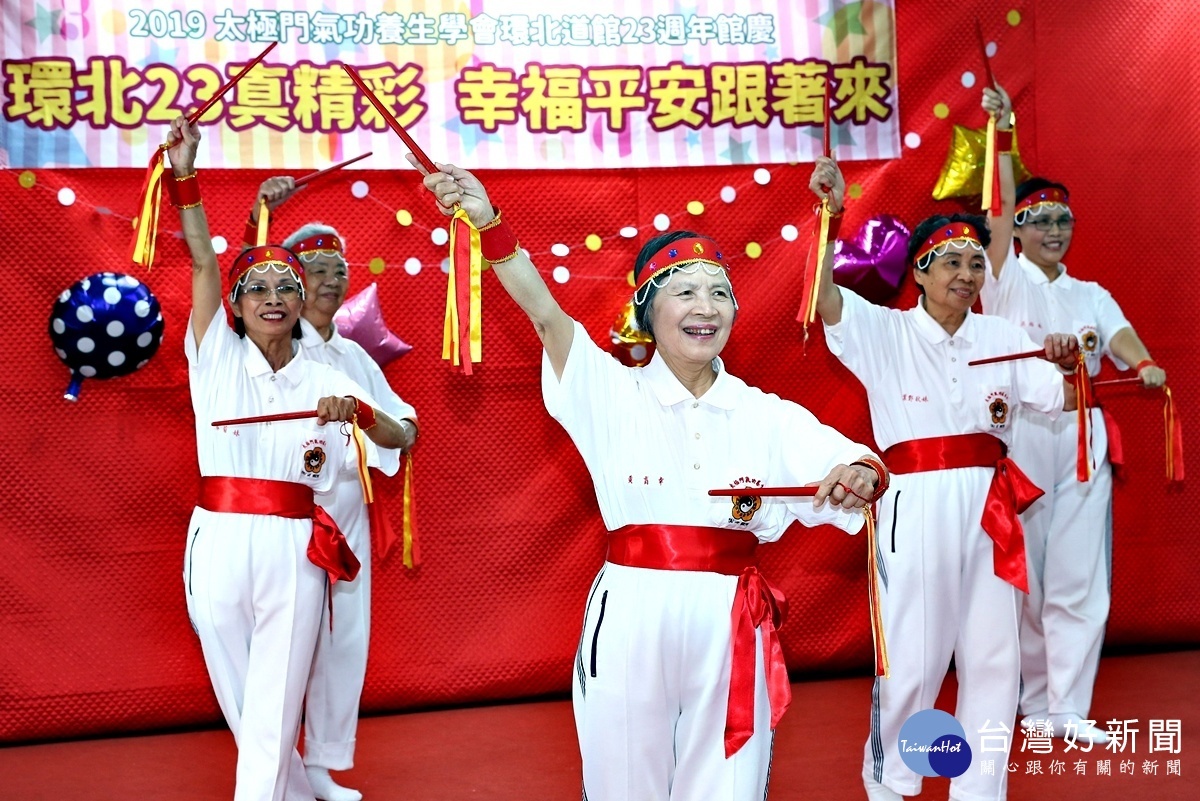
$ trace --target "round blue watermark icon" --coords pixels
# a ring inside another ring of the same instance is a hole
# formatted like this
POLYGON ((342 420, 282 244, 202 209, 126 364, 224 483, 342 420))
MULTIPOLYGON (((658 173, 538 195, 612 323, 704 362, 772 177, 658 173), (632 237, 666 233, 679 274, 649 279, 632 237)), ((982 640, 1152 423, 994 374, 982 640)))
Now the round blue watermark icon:
POLYGON ((908 718, 901 728, 898 739, 899 750, 903 763, 921 776, 954 778, 964 773, 971 764, 972 754, 962 726, 952 715, 941 710, 931 709, 917 712, 908 718))

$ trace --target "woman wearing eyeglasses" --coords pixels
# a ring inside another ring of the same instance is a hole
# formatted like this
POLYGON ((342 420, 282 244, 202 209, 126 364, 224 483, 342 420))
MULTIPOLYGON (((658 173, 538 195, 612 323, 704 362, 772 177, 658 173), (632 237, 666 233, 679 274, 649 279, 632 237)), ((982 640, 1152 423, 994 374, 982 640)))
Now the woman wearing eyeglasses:
MULTIPOLYGON (((1024 605, 1020 630, 1023 687, 1021 699, 1022 725, 1048 720, 1056 736, 1106 743, 1104 731, 1088 718, 1109 606, 1112 476, 1104 418, 1098 408, 1091 411, 1091 479, 1084 483, 1076 479, 1078 427, 1075 414, 1052 419, 1018 410, 1014 427, 1013 457, 1045 493, 1023 516, 1029 565, 1029 594, 1024 605)), ((1003 205, 1000 214, 989 217, 993 241, 988 250, 990 266, 981 295, 984 313, 1002 316, 1024 327, 1035 340, 1053 330, 1077 334, 1090 376, 1098 372, 1105 354, 1121 369, 1134 366, 1145 387, 1161 387, 1167 380, 1109 292, 1098 284, 1069 276, 1063 260, 1071 244, 1076 222, 1065 185, 1034 177, 1014 189, 1010 153, 1001 155, 1000 175, 1003 205)), ((1002 88, 984 90, 983 108, 1000 120, 1008 120, 1012 104, 1002 88)))
POLYGON ((315 493, 329 493, 341 471, 356 469, 356 451, 346 435, 326 423, 355 421, 379 447, 392 447, 404 434, 397 422, 373 409, 369 395, 342 373, 304 357, 297 341, 304 298, 303 266, 291 252, 276 246, 253 247, 239 254, 230 269, 228 295, 235 322, 230 327, 222 303, 222 281, 193 167, 200 131, 181 116, 171 124, 170 173, 164 180, 192 255, 192 311, 185 336, 201 478, 197 504, 189 523, 183 575, 189 617, 198 635, 216 697, 239 747, 234 801, 314 799, 296 748, 302 703, 329 581, 354 579, 359 564, 315 493), (266 424, 212 426, 215 420, 315 409, 316 418, 266 424))

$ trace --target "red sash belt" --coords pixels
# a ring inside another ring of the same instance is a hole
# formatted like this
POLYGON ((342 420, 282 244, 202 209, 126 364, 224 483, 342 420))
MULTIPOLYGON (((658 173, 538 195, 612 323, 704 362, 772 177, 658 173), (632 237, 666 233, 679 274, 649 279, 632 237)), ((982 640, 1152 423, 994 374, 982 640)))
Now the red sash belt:
POLYGON ((213 512, 266 515, 294 519, 312 519, 313 528, 307 551, 308 559, 327 573, 331 584, 339 580, 354 580, 361 566, 340 529, 322 507, 315 504, 311 487, 297 483, 267 479, 201 476, 197 506, 213 512))
POLYGON ((1006 456, 1007 448, 1001 440, 989 434, 978 433, 913 440, 895 444, 882 455, 891 472, 900 474, 973 467, 995 467, 985 504, 981 525, 994 544, 994 571, 997 576, 1028 594, 1027 568, 1023 532, 1018 516, 1044 493, 1006 456))
POLYGON ((775 728, 790 704, 791 692, 782 647, 776 632, 786 615, 786 600, 758 571, 756 558, 757 538, 750 532, 710 527, 650 524, 626 526, 610 533, 607 561, 625 566, 665 570, 683 570, 711 572, 738 577, 731 615, 732 632, 730 681, 724 742, 726 758, 737 752, 754 733, 755 667, 755 629, 761 627, 765 673, 771 710, 771 729, 775 728))

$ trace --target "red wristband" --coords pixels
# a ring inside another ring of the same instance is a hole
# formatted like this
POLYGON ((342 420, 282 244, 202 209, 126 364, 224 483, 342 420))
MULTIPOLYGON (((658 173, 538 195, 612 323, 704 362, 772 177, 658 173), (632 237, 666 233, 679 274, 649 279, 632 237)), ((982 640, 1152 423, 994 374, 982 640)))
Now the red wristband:
POLYGON ((1134 367, 1135 373, 1140 374, 1143 368, 1148 367, 1157 367, 1157 364, 1151 359, 1145 359, 1140 362, 1134 367))
POLYGON ((851 463, 851 466, 859 465, 871 468, 877 475, 877 479, 874 493, 870 499, 872 503, 878 501, 886 492, 890 484, 890 477, 886 468, 883 463, 873 458, 866 457, 851 463))
POLYGON ((180 209, 194 208, 202 204, 198 184, 197 173, 193 172, 189 176, 179 177, 172 176, 164 181, 172 205, 180 209))
POLYGON ((996 151, 1001 154, 1007 153, 1011 154, 1013 145, 1013 141, 1015 128, 1011 128, 1007 130, 997 129, 995 133, 995 143, 996 151))
POLYGON ((483 257, 492 264, 499 264, 510 260, 516 256, 519 251, 519 243, 514 231, 502 217, 500 210, 493 207, 496 216, 491 222, 479 229, 481 250, 483 257))
POLYGON ((247 223, 243 235, 243 244, 249 247, 255 247, 257 242, 258 227, 256 222, 251 218, 247 223))
POLYGON ((377 424, 376 413, 372 407, 353 396, 347 396, 355 401, 356 406, 355 417, 355 421, 359 428, 364 431, 370 430, 377 424))

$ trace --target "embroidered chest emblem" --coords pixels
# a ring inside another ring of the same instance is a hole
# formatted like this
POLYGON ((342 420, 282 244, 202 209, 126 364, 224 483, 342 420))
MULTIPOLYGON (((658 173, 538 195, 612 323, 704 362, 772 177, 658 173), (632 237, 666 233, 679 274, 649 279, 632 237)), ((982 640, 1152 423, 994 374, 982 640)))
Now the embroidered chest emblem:
POLYGON ((745 494, 739 494, 732 496, 729 522, 742 526, 749 526, 755 515, 762 508, 762 496, 752 494, 753 490, 764 485, 759 479, 744 476, 736 479, 729 485, 733 489, 746 489, 745 494))
POLYGON ((305 451, 304 456, 304 473, 311 476, 319 476, 327 457, 323 449, 319 446, 315 446, 305 451))
POLYGON ((1000 391, 996 391, 989 394, 986 400, 990 423, 995 427, 1003 427, 1007 424, 1009 411, 1009 405, 1007 393, 1000 391))
POLYGON ((1087 353, 1094 353, 1099 346, 1099 337, 1096 331, 1091 329, 1084 329, 1080 334, 1079 338, 1081 348, 1087 353))

